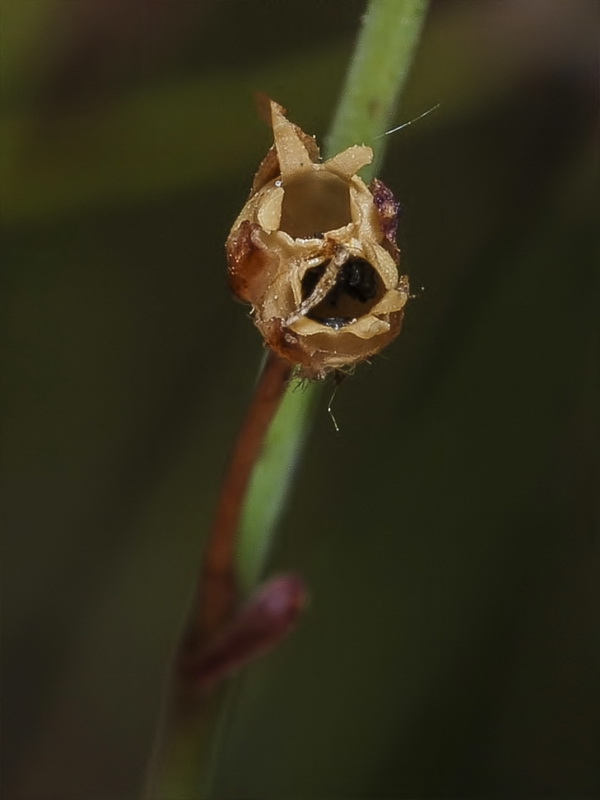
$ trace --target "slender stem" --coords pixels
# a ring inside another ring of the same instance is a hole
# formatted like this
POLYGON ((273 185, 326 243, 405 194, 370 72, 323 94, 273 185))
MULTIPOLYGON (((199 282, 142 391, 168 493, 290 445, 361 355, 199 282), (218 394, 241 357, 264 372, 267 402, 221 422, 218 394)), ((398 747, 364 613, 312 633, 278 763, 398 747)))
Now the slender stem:
POLYGON ((386 144, 386 137, 382 135, 390 125, 392 116, 407 80, 426 17, 429 0, 371 0, 368 6, 349 70, 346 82, 327 142, 326 155, 330 156, 353 144, 368 144, 374 148, 374 162, 362 172, 367 180, 376 175, 382 160, 386 144))
POLYGON ((203 558, 198 593, 197 634, 204 641, 220 629, 231 614, 237 600, 237 583, 235 571, 235 548, 241 511, 253 468, 260 459, 265 437, 282 400, 291 371, 290 365, 271 352, 261 373, 248 413, 239 434, 221 490, 213 526, 203 558))
MULTIPOLYGON (((309 385, 304 391, 285 390, 290 368, 270 355, 240 435, 220 495, 217 513, 203 562, 198 599, 190 635, 182 647, 180 660, 222 626, 235 608, 238 579, 248 591, 260 578, 280 513, 292 480, 293 468, 308 428, 309 412, 317 395, 318 384, 309 385), (241 555, 238 576, 235 565, 236 554, 241 555), (238 527, 241 539, 236 543, 238 527)), ((378 138, 388 127, 400 93, 405 83, 424 22, 428 4, 427 0, 370 0, 325 152, 326 158, 350 145, 363 142, 374 146, 375 161, 367 177, 374 175, 383 155, 386 137, 378 138)), ((148 797, 193 800, 205 796, 211 761, 215 758, 227 693, 221 690, 199 704, 190 703, 187 709, 178 703, 167 714, 157 760, 156 774, 148 797)), ((182 683, 184 671, 178 670, 174 695, 179 701, 187 695, 182 683)))
MULTIPOLYGON (((371 0, 364 16, 345 84, 326 144, 324 156, 328 158, 355 143, 366 143, 374 148, 374 162, 361 172, 367 180, 376 174, 387 144, 387 137, 381 136, 389 127, 402 89, 406 83, 427 12, 428 0, 371 0)), ((267 437, 263 454, 256 466, 244 506, 237 552, 242 586, 248 591, 255 585, 263 569, 270 550, 270 545, 293 478, 293 467, 299 457, 310 421, 310 414, 323 384, 311 383, 301 392, 289 388, 267 437)))
POLYGON ((307 436, 313 409, 322 387, 319 383, 302 385, 291 383, 268 432, 262 454, 254 469, 246 498, 240 523, 239 538, 236 551, 239 581, 243 592, 248 595, 259 582, 269 555, 271 543, 293 482, 295 466, 299 459, 307 436))

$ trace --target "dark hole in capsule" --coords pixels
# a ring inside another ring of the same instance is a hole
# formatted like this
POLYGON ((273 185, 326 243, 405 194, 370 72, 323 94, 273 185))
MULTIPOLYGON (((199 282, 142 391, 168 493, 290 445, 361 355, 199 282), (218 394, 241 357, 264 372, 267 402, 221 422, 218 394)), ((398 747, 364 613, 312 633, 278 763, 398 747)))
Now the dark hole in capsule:
POLYGON ((363 303, 373 299, 377 293, 377 277, 374 269, 366 260, 359 258, 351 258, 343 265, 335 285, 325 298, 335 307, 339 302, 344 294, 363 303))
MULTIPOLYGON (((336 282, 320 303, 310 310, 307 317, 337 330, 352 322, 371 308, 378 295, 380 280, 371 264, 364 259, 356 257, 348 260, 340 269, 336 282)), ((306 271, 302 281, 302 297, 305 301, 315 290, 329 263, 328 261, 306 271)))
POLYGON ((315 290, 318 283, 324 273, 329 261, 327 261, 306 271, 302 279, 301 285, 302 289, 302 299, 303 301, 309 298, 315 290))

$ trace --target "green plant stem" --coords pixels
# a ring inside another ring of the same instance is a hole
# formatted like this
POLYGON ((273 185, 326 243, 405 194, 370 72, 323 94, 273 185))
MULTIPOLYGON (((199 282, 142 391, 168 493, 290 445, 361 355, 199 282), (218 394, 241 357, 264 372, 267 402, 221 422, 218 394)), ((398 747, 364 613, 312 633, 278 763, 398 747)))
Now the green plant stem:
POLYGON ((203 559, 198 590, 197 613, 190 632, 192 640, 204 643, 220 631, 233 615, 238 600, 238 582, 235 565, 236 535, 240 526, 240 516, 253 471, 261 460, 267 434, 282 400, 292 370, 290 365, 271 352, 267 357, 259 377, 252 401, 241 429, 222 485, 212 530, 209 536, 203 559))
MULTIPOLYGON (((326 158, 353 144, 364 143, 374 146, 375 158, 365 178, 375 175, 387 141, 382 135, 389 125, 401 91, 406 81, 425 18, 428 0, 371 0, 366 12, 344 88, 325 151, 326 158)), ((251 591, 261 577, 281 512, 292 484, 294 469, 308 431, 310 412, 321 388, 315 382, 302 389, 292 386, 280 394, 282 402, 271 403, 272 425, 262 425, 262 449, 258 448, 239 523, 239 539, 236 549, 238 581, 246 592, 251 591)), ((167 711, 148 796, 162 800, 192 800, 209 796, 207 773, 212 772, 226 702, 227 693, 220 689, 217 694, 186 709, 177 704, 167 711)), ((175 698, 187 695, 184 687, 176 686, 173 693, 175 698)), ((258 382, 257 395, 264 389, 264 374, 258 382)), ((280 370, 281 389, 287 379, 285 370, 280 370)), ((211 538, 207 549, 209 553, 215 542, 211 538)), ((237 507, 231 517, 237 521, 237 507)), ((254 401, 249 413, 252 417, 254 401)), ((239 437, 244 436, 245 425, 239 437)))
POLYGON ((346 82, 327 141, 326 156, 332 155, 353 144, 366 144, 374 148, 374 162, 361 172, 367 181, 376 174, 383 158, 387 140, 382 134, 390 127, 393 114, 397 107, 399 98, 407 80, 426 16, 429 0, 371 0, 368 6, 349 70, 346 82))
POLYGON ((301 385, 292 383, 285 394, 266 436, 261 456, 254 468, 242 513, 236 555, 238 580, 244 594, 249 594, 259 581, 269 554, 270 545, 293 482, 295 467, 301 455, 310 424, 311 415, 322 385, 316 383, 301 385))
MULTIPOLYGON (((365 143, 373 147, 375 161, 361 172, 367 181, 376 174, 384 154, 387 138, 382 135, 390 125, 402 89, 406 82, 426 16, 428 0, 371 0, 366 11, 344 87, 326 144, 324 155, 327 159, 352 144, 365 143)), ((284 507, 310 420, 310 411, 322 389, 322 383, 311 383, 300 391, 290 386, 266 438, 263 454, 256 465, 245 502, 239 534, 238 557, 240 581, 247 592, 252 588, 261 575, 280 514, 284 507)))

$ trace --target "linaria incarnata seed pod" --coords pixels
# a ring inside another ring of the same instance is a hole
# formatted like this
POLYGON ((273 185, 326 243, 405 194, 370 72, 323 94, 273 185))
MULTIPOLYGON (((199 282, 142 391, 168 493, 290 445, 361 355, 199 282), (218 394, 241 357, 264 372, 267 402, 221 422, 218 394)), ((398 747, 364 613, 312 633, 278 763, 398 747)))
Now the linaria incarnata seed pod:
POLYGON ((230 284, 236 296, 252 305, 252 316, 268 347, 299 368, 301 375, 318 380, 331 371, 347 368, 381 351, 399 332, 409 290, 408 279, 398 273, 399 253, 395 240, 399 205, 388 188, 376 178, 368 187, 356 173, 373 159, 371 147, 354 145, 321 164, 315 139, 286 119, 283 108, 271 100, 270 107, 274 143, 257 171, 248 201, 231 229, 226 245, 230 284))

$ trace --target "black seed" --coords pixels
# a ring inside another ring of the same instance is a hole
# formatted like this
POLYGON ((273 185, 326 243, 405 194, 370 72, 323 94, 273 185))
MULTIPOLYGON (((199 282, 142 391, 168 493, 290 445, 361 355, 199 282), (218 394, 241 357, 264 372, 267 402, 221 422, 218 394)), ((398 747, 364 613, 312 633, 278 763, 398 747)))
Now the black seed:
POLYGON ((349 318, 335 317, 329 317, 325 318, 316 320, 322 324, 335 330, 338 330, 353 322, 354 320, 349 318))
POLYGON ((371 265, 365 260, 360 258, 353 258, 346 262, 342 268, 341 273, 341 277, 338 283, 345 291, 349 296, 364 303, 374 298, 377 292, 377 283, 375 271, 371 265))
POLYGON ((377 292, 377 280, 375 271, 368 261, 361 258, 350 258, 342 267, 336 282, 334 286, 326 297, 325 301, 332 306, 336 307, 344 295, 363 303, 367 302, 375 297, 377 292))

